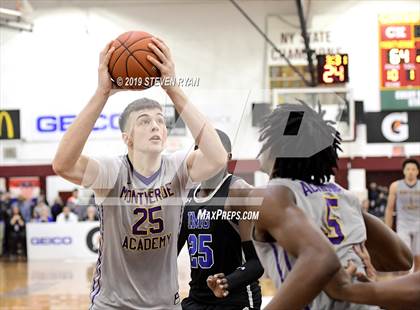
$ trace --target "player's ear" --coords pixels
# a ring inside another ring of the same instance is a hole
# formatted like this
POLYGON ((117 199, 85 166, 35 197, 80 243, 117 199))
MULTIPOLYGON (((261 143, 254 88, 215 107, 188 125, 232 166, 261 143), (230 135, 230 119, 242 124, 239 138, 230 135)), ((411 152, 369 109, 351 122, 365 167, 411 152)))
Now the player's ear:
POLYGON ((122 132, 122 138, 124 142, 128 147, 132 147, 133 146, 133 142, 132 139, 129 134, 125 133, 127 132, 122 132))
POLYGON ((231 160, 232 158, 232 153, 228 153, 228 160, 231 160))

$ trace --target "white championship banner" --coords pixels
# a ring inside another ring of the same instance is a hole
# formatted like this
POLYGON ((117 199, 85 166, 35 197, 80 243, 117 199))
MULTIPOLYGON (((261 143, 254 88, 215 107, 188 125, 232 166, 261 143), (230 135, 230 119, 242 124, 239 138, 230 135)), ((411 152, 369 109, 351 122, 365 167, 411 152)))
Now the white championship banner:
POLYGON ((73 259, 87 260, 94 261, 97 259, 100 234, 99 229, 99 222, 79 222, 77 223, 29 223, 26 225, 27 237, 27 244, 28 260, 73 259))

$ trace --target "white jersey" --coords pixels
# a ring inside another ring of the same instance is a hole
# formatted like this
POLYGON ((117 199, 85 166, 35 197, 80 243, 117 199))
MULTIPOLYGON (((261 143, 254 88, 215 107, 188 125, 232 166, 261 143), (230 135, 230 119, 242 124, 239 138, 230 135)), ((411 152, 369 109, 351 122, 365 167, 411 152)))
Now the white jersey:
MULTIPOLYGON (((361 260, 353 250, 353 245, 360 243, 366 240, 366 230, 363 218, 360 204, 356 196, 335 183, 328 183, 318 186, 297 180, 283 179, 274 179, 270 181, 270 185, 283 185, 290 189, 295 195, 297 206, 304 211, 307 216, 321 229, 331 242, 342 265, 345 267, 350 259, 355 263, 359 271, 364 272, 363 264, 361 260)), ((253 241, 260 260, 269 276, 274 282, 277 288, 281 286, 292 269, 297 260, 276 243, 253 241)), ((304 309, 307 310, 341 310, 378 309, 376 307, 352 304, 345 302, 339 302, 331 299, 323 291, 315 300, 304 309)), ((310 266, 307 272, 310 272, 310 266)))
POLYGON ((397 224, 397 231, 401 229, 405 229, 413 231, 420 231, 420 182, 418 181, 412 186, 408 186, 404 180, 398 180, 397 183, 396 202, 397 224))
POLYGON ((178 291, 177 264, 177 238, 180 227, 182 205, 187 193, 186 186, 188 180, 187 169, 185 161, 186 153, 177 152, 170 155, 163 155, 160 169, 151 177, 144 177, 134 170, 127 156, 96 160, 100 163, 99 175, 90 187, 94 189, 100 212, 101 239, 98 259, 91 292, 91 309, 181 309, 178 291))

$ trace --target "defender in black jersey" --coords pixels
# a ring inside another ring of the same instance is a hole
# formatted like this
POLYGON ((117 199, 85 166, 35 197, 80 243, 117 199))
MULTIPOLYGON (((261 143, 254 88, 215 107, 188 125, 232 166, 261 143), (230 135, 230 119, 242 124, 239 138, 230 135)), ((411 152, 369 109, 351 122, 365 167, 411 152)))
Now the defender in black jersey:
MULTIPOLYGON (((182 226, 178 241, 178 254, 187 240, 191 264, 191 279, 189 296, 182 301, 182 308, 189 310, 210 310, 221 309, 225 310, 242 309, 261 309, 261 291, 257 280, 263 275, 263 269, 259 261, 250 237, 252 222, 240 220, 239 212, 243 212, 245 207, 238 205, 238 198, 234 204, 233 199, 246 196, 251 186, 241 178, 228 174, 227 167, 210 179, 203 182, 190 191, 184 208, 182 226), (219 274, 220 284, 225 293, 217 298, 207 284, 212 280, 216 281, 215 274, 219 274), (231 215, 235 218, 228 219, 231 215), (225 212, 230 210, 230 214, 225 212)), ((220 130, 216 130, 224 145, 231 158, 231 144, 227 135, 220 130)))

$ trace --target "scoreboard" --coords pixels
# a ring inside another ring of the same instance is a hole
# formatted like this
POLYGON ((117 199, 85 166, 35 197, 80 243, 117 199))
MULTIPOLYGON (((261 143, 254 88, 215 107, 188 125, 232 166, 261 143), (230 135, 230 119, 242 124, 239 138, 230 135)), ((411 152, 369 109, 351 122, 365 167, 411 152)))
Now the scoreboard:
POLYGON ((317 66, 318 84, 323 84, 327 85, 332 84, 340 84, 349 82, 348 73, 348 54, 329 54, 327 55, 317 55, 317 66))
POLYGON ((380 16, 379 30, 380 70, 381 107, 385 110, 393 110, 420 109, 420 18, 419 14, 405 14, 400 16, 396 15, 392 15, 380 16))

